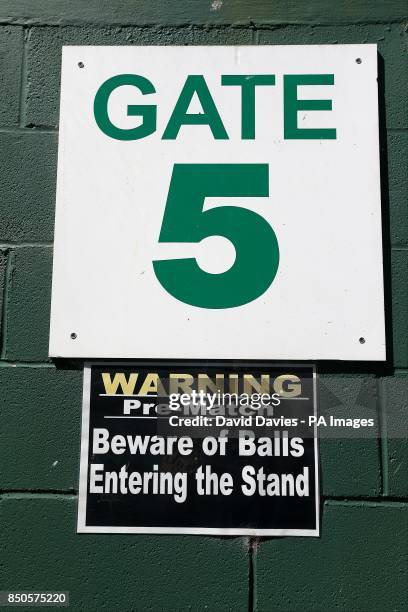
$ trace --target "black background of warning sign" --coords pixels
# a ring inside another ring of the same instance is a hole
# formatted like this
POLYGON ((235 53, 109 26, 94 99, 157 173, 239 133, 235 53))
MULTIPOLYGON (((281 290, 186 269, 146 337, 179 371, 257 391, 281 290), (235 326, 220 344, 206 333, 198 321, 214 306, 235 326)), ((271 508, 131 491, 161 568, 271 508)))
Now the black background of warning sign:
POLYGON ((122 364, 91 364, 91 372, 86 520, 86 527, 158 527, 193 528, 301 529, 316 530, 316 510, 315 453, 313 431, 308 425, 308 416, 314 414, 314 398, 313 367, 308 365, 226 366, 158 365, 122 364), (169 373, 191 373, 196 379, 197 373, 204 373, 211 377, 220 372, 226 376, 230 373, 251 374, 259 380, 261 374, 269 374, 272 380, 280 374, 295 374, 301 379, 303 400, 286 399, 274 409, 274 416, 297 417, 307 422, 297 428, 289 427, 251 427, 256 436, 273 436, 274 430, 288 431, 290 437, 300 436, 303 440, 304 453, 301 458, 281 457, 238 456, 238 437, 229 437, 226 448, 228 454, 208 456, 201 449, 202 437, 217 435, 221 428, 172 427, 162 420, 138 418, 130 419, 105 419, 105 416, 123 415, 123 396, 106 398, 101 373, 108 372, 113 376, 117 372, 139 372, 137 388, 148 372, 157 372, 163 380, 168 380, 169 373), (133 494, 89 494, 89 467, 91 463, 105 464, 105 471, 118 471, 126 463, 128 473, 151 471, 154 464, 159 465, 159 471, 184 472, 189 473, 187 499, 182 503, 176 502, 173 495, 133 494), (92 455, 92 432, 94 428, 107 428, 112 435, 155 435, 190 436, 195 447, 190 455, 182 456, 177 453, 170 456, 134 455, 127 453, 116 455, 112 453, 92 455), (241 490, 241 470, 246 465, 263 468, 266 473, 291 473, 295 476, 302 471, 304 466, 309 466, 309 497, 260 496, 257 492, 252 496, 245 496, 241 490), (213 472, 231 474, 234 481, 234 491, 228 496, 220 494, 211 496, 198 495, 196 488, 195 471, 200 466, 210 465, 213 472))

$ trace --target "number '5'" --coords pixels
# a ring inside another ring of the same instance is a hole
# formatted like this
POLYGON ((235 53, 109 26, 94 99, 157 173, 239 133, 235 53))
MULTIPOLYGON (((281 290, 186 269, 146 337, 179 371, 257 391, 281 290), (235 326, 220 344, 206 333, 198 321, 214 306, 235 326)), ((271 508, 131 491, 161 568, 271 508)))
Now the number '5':
POLYGON ((269 195, 268 164, 174 164, 160 236, 159 242, 182 242, 197 243, 209 236, 223 236, 233 243, 236 253, 235 262, 228 271, 218 274, 207 273, 201 269, 194 258, 159 260, 153 262, 156 277, 167 292, 180 301, 200 308, 217 309, 237 307, 253 301, 266 291, 275 277, 279 263, 279 246, 274 231, 264 218, 250 210, 235 206, 222 206, 203 212, 205 197, 264 197, 269 195))

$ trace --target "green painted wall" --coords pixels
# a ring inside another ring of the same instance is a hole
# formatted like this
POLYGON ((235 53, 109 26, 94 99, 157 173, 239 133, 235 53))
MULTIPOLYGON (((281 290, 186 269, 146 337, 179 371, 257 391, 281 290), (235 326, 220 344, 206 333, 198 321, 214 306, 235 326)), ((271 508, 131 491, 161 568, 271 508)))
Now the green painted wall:
POLYGON ((306 2, 272 0, 88 1, 70 0, 5 1, 0 2, 0 318, 1 322, 0 369, 0 509, 2 552, 0 566, 0 589, 70 590, 73 610, 185 611, 189 610, 328 611, 407 610, 407 566, 408 452, 406 442, 408 403, 408 276, 407 143, 408 139, 406 2, 398 0, 379 1, 313 0, 306 2), (78 475, 82 373, 76 364, 49 362, 47 355, 55 191, 61 44, 139 45, 144 44, 278 44, 377 43, 380 55, 381 152, 387 328, 389 353, 387 364, 320 364, 320 411, 334 414, 376 417, 375 435, 356 434, 346 439, 321 439, 322 494, 324 498, 321 539, 266 539, 150 536, 82 535, 75 534, 78 475))

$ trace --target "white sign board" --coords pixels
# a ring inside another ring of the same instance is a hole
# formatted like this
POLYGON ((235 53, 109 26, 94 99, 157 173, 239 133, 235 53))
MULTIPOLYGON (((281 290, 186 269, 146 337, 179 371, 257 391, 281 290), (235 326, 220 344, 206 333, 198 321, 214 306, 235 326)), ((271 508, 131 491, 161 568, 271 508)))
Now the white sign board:
POLYGON ((375 45, 212 47, 67 47, 63 48, 61 110, 50 347, 50 356, 112 358, 307 359, 385 360, 377 90, 377 54, 375 45))

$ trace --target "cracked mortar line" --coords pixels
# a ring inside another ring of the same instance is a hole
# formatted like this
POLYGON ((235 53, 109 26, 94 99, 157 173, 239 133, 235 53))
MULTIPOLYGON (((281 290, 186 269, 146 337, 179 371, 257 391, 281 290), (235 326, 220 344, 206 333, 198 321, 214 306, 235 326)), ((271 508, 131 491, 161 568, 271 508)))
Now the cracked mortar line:
POLYGON ((0 359, 6 359, 7 334, 8 330, 8 309, 10 298, 10 292, 14 267, 14 253, 12 249, 7 249, 6 251, 7 260, 5 274, 3 293, 3 301, 1 317, 1 330, 0 353, 0 359))
POLYGON ((25 127, 26 114, 27 98, 28 87, 27 74, 27 45, 30 33, 30 27, 24 27, 23 32, 23 44, 22 51, 21 68, 20 89, 19 112, 19 125, 21 129, 25 127))
POLYGON ((378 390, 379 422, 380 444, 380 460, 381 470, 382 492, 383 497, 389 495, 389 478, 388 455, 387 419, 386 416, 386 405, 385 390, 381 380, 378 380, 378 390))

